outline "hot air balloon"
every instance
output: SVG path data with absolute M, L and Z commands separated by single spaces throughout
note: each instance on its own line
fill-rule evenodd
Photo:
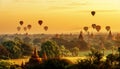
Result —
M 95 11 L 91 11 L 92 16 L 94 16 L 96 12 Z
M 92 28 L 95 29 L 96 28 L 96 24 L 92 24 Z
M 86 25 L 83 29 L 87 32 L 88 31 L 88 27 Z
M 101 26 L 99 25 L 98 26 L 97 24 L 96 29 L 98 33 L 101 29 Z
M 19 25 L 23 25 L 23 21 L 18 22 L 21 24 Z
M 21 29 L 21 27 L 18 26 L 17 29 L 19 32 Z
M 110 30 L 110 26 L 106 26 L 105 28 L 108 32 Z
M 33 25 L 28 24 L 30 25 L 27 25 L 27 28 L 30 30 L 32 26 Z
M 48 30 L 48 26 L 44 26 L 44 30 L 47 31 Z
M 27 31 L 27 27 L 22 28 L 25 30 L 23 31 Z
M 40 25 L 42 25 L 43 21 L 41 20 L 39 20 L 38 23 Z

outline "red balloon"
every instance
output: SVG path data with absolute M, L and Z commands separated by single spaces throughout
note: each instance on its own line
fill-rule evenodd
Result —
M 92 28 L 95 29 L 96 28 L 96 24 L 92 24 Z
M 18 22 L 21 24 L 19 25 L 23 25 L 23 21 Z
M 44 30 L 47 31 L 48 30 L 48 26 L 44 26 Z
M 21 29 L 21 27 L 18 26 L 17 29 L 19 32 Z
M 30 25 L 27 25 L 27 28 L 30 30 L 32 26 L 33 25 L 28 24 Z
M 83 29 L 87 32 L 88 31 L 88 27 L 86 25 Z
M 38 23 L 40 25 L 42 25 L 43 21 L 41 20 L 39 20 Z
M 101 26 L 99 25 L 98 26 L 97 24 L 96 29 L 98 33 L 101 29 Z
M 91 11 L 92 16 L 94 16 L 96 12 L 95 11 Z
M 108 32 L 110 30 L 110 26 L 106 26 L 105 28 Z

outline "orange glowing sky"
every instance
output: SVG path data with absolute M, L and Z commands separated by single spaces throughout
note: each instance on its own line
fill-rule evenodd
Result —
M 28 32 L 33 33 L 62 33 L 79 32 L 83 26 L 89 26 L 90 27 L 92 23 L 95 23 L 102 26 L 102 30 L 100 31 L 107 31 L 103 28 L 107 25 L 110 25 L 112 29 L 110 29 L 114 32 L 120 32 L 120 7 L 120 0 L 0 0 L 0 34 L 16 33 L 17 32 L 16 27 L 19 26 L 19 21 L 22 20 L 24 21 L 24 25 L 22 26 L 26 26 L 27 24 L 31 24 L 32 26 L 31 30 Z M 46 25 L 50 26 L 48 31 L 44 31 L 42 27 Z M 39 26 L 37 22 L 38 22 L 39 19 L 43 20 L 43 25 L 41 26 Z M 93 10 L 97 11 L 96 12 L 96 14 L 94 17 L 89 13 Z M 23 32 L 22 30 L 21 32 Z

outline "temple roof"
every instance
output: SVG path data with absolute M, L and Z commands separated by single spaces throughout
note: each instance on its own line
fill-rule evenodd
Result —
M 37 52 L 36 48 L 34 48 L 34 51 L 30 59 L 29 58 L 29 63 L 41 63 L 42 61 Z

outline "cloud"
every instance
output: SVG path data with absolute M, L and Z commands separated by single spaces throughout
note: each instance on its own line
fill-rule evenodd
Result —
M 99 12 L 116 12 L 120 10 L 116 10 L 112 9 L 114 10 L 95 10 L 94 11 Z M 86 12 L 84 13 L 89 12 L 90 12 L 94 10 L 79 10 L 79 11 L 76 12 Z
M 49 6 L 49 9 L 56 9 L 57 10 L 59 9 L 61 10 L 61 9 L 75 9 L 75 8 L 78 8 L 78 7 L 85 6 L 86 5 L 86 3 L 77 3 L 77 2 L 62 3 L 62 4 L 59 4 L 57 5 L 57 3 L 55 4 L 55 2 L 54 2 L 55 5 Z M 52 2 L 53 3 L 53 2 Z
M 42 3 L 46 1 L 44 0 L 14 0 L 14 2 L 23 3 Z
M 74 7 L 62 6 L 52 6 L 48 8 L 51 9 L 58 10 L 65 9 L 72 9 Z
M 119 10 L 113 10 L 115 9 L 111 10 L 96 10 L 96 12 L 117 12 Z
M 87 4 L 85 3 L 83 3 L 73 2 L 67 5 L 72 6 L 83 6 Z

